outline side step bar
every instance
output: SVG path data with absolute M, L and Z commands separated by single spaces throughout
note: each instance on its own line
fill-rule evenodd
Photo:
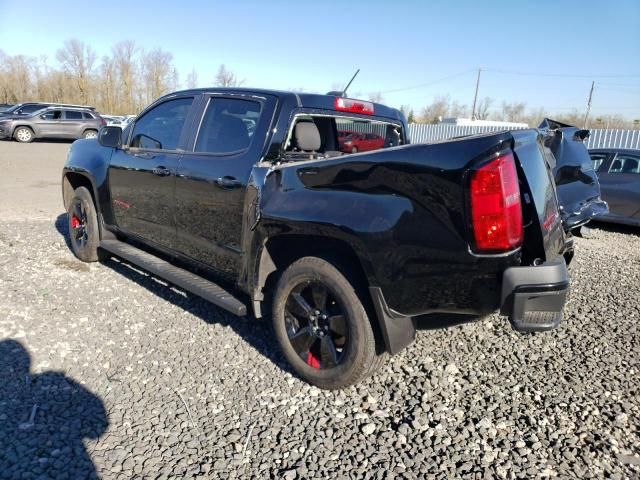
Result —
M 138 267 L 196 295 L 238 316 L 245 316 L 247 312 L 246 305 L 216 284 L 188 271 L 178 267 L 151 254 L 127 243 L 116 240 L 102 240 L 99 247 L 114 255 L 127 261 Z

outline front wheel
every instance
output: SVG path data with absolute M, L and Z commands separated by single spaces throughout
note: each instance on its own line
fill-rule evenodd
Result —
M 358 148 L 354 146 L 353 148 L 352 146 L 351 152 L 354 153 L 358 153 Z
M 285 357 L 300 377 L 310 383 L 326 389 L 338 389 L 357 383 L 373 372 L 372 365 L 379 365 L 375 335 L 365 309 L 353 286 L 338 269 L 326 260 L 315 257 L 304 257 L 291 264 L 283 273 L 278 283 L 273 304 L 273 319 L 275 334 Z
M 14 137 L 16 141 L 23 143 L 29 143 L 33 141 L 35 137 L 33 132 L 30 128 L 26 127 L 18 127 L 14 133 Z
M 91 195 L 89 191 L 86 187 L 77 187 L 67 209 L 68 221 L 68 228 L 71 246 L 73 251 L 77 258 L 85 262 L 93 262 L 106 258 L 106 254 L 98 248 L 100 241 L 97 212 Z

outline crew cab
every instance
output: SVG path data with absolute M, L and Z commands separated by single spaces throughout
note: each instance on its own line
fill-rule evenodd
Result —
M 559 325 L 569 285 L 567 266 L 572 254 L 571 232 L 562 219 L 553 173 L 551 148 L 544 143 L 557 134 L 552 127 L 471 136 L 433 144 L 410 144 L 406 120 L 400 111 L 378 104 L 336 96 L 247 89 L 194 89 L 165 95 L 147 108 L 126 128 L 103 126 L 97 140 L 78 140 L 72 145 L 62 173 L 62 192 L 74 254 L 83 261 L 118 257 L 238 315 L 271 316 L 274 334 L 286 359 L 301 378 L 323 388 L 340 388 L 358 382 L 376 370 L 389 354 L 397 354 L 414 340 L 416 318 L 428 313 L 449 312 L 479 316 L 501 311 L 516 330 L 527 332 L 549 330 Z M 372 133 L 384 139 L 379 149 L 348 154 L 340 150 L 340 132 Z M 581 139 L 570 136 L 577 148 L 563 149 L 561 154 L 588 155 Z

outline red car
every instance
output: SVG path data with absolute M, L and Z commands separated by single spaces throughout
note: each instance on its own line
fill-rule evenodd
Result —
M 369 151 L 379 149 L 384 147 L 384 138 L 376 134 L 351 132 L 347 135 L 339 139 L 339 144 L 341 152 L 353 153 Z

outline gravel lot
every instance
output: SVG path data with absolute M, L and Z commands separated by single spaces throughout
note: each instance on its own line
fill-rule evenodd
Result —
M 323 392 L 294 378 L 278 353 L 268 323 L 236 317 L 116 261 L 89 265 L 76 261 L 66 245 L 58 178 L 68 143 L 0 144 L 0 478 L 169 478 L 173 477 L 321 479 L 330 478 L 640 478 L 640 336 L 640 230 L 595 227 L 589 239 L 579 239 L 572 271 L 572 290 L 563 325 L 551 333 L 524 335 L 513 332 L 506 321 L 497 317 L 439 329 L 428 328 L 433 319 L 425 319 L 415 344 L 391 360 L 371 381 L 340 392 Z

